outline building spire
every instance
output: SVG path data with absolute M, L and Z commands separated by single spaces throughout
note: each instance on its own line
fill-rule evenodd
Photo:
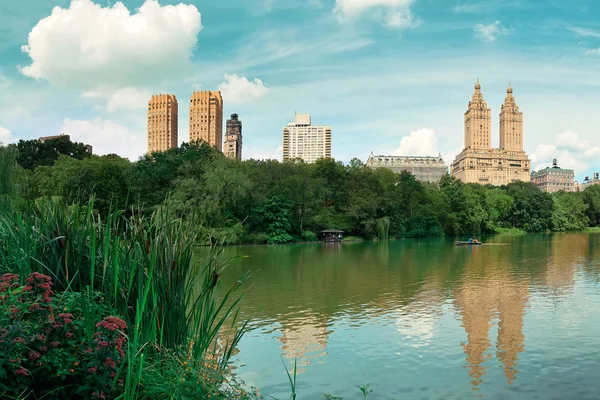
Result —
M 513 93 L 513 89 L 512 89 L 510 81 L 509 80 L 507 92 L 508 94 L 512 94 Z
M 477 79 L 475 87 L 476 90 L 480 90 L 481 88 L 480 81 L 479 83 L 479 79 L 477 76 Z

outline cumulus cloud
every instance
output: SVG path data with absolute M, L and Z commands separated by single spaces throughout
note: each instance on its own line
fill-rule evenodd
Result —
M 596 48 L 592 49 L 588 49 L 586 53 L 588 55 L 600 55 L 600 48 Z
M 541 144 L 537 146 L 535 152 L 530 155 L 533 169 L 538 170 L 552 165 L 553 159 L 557 159 L 559 166 L 577 171 L 587 171 L 590 167 L 590 163 L 596 161 L 600 153 L 600 146 L 593 146 L 587 140 L 581 139 L 577 132 L 566 131 L 556 136 L 554 143 L 548 144 Z
M 12 140 L 12 132 L 6 128 L 0 127 L 0 144 L 4 145 L 10 143 Z
M 474 27 L 475 36 L 485 42 L 491 42 L 495 41 L 499 37 L 508 34 L 509 30 L 502 25 L 500 21 L 496 20 L 496 21 L 488 25 L 478 24 Z
M 222 91 L 223 98 L 225 101 L 233 103 L 240 103 L 252 101 L 264 96 L 268 91 L 268 89 L 260 79 L 256 78 L 252 81 L 250 81 L 245 77 L 239 77 L 235 74 L 231 75 L 225 73 L 225 81 L 218 86 L 218 90 Z
M 77 120 L 68 118 L 64 120 L 60 131 L 70 135 L 73 141 L 81 142 L 92 145 L 94 154 L 102 155 L 105 154 L 117 154 L 120 156 L 128 158 L 133 161 L 146 152 L 146 136 L 144 131 L 134 131 L 126 127 L 109 120 L 98 118 L 90 120 Z
M 391 28 L 396 28 L 400 29 L 414 27 L 419 25 L 419 21 L 415 19 L 410 8 L 414 0 L 336 0 L 335 12 L 342 18 L 351 19 L 369 11 L 375 11 L 375 15 L 381 19 L 385 25 Z
M 106 110 L 109 112 L 113 112 L 124 109 L 137 109 L 146 108 L 148 100 L 151 98 L 152 94 L 150 91 L 131 87 L 113 90 L 108 89 L 104 90 L 103 89 L 87 91 L 82 94 L 82 97 L 95 99 L 96 98 L 101 99 L 107 102 Z
M 161 6 L 157 0 L 146 0 L 136 13 L 131 13 L 121 1 L 105 7 L 90 0 L 73 0 L 68 8 L 54 7 L 51 14 L 38 22 L 29 34 L 27 44 L 21 48 L 31 59 L 31 64 L 20 68 L 22 75 L 37 79 L 44 79 L 54 84 L 90 90 L 100 87 L 118 87 L 158 81 L 169 76 L 175 71 L 188 63 L 197 42 L 197 36 L 201 29 L 201 15 L 195 6 L 182 4 Z
M 407 155 L 414 156 L 436 156 L 439 154 L 438 145 L 438 139 L 436 133 L 430 129 L 424 128 L 416 131 L 412 131 L 409 135 L 402 138 L 399 147 L 393 151 L 392 155 L 397 156 L 403 156 Z

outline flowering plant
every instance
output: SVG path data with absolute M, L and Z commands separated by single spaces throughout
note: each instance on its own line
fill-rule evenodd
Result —
M 71 294 L 54 295 L 52 288 L 53 284 L 50 277 L 34 272 L 22 282 L 17 274 L 5 274 L 0 279 L 0 398 L 6 395 L 17 396 L 25 392 L 25 398 L 38 398 L 51 392 L 54 398 L 89 398 L 112 399 L 119 395 L 121 386 L 117 375 L 124 356 L 123 345 L 125 341 L 126 323 L 116 317 L 107 317 L 95 325 L 95 333 L 90 335 L 86 329 L 85 316 L 106 314 L 107 310 L 103 305 L 87 299 L 85 295 Z

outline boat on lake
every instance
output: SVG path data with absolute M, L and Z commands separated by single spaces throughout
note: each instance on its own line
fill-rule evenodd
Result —
M 482 243 L 478 241 L 470 241 L 472 242 L 466 241 L 456 241 L 456 245 L 459 246 L 467 246 L 478 245 L 482 245 Z

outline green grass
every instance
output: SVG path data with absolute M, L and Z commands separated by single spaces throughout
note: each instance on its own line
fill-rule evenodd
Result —
M 585 232 L 594 233 L 600 233 L 600 227 L 589 227 L 584 229 Z

